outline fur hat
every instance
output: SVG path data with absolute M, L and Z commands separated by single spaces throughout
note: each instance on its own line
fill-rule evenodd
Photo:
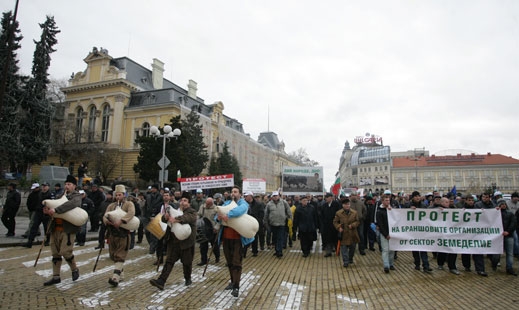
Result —
M 123 184 L 119 184 L 115 186 L 114 194 L 117 193 L 121 193 L 125 194 L 126 193 L 126 189 L 124 185 Z
M 185 191 L 183 192 L 182 193 L 181 199 L 182 198 L 186 198 L 190 203 L 191 199 L 191 194 L 189 192 Z
M 77 181 L 75 177 L 71 175 L 67 175 L 65 182 L 65 183 L 69 182 L 67 183 L 73 183 L 71 184 L 77 185 Z

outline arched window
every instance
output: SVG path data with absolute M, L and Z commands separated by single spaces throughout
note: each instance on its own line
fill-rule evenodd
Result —
M 104 106 L 102 116 L 102 121 L 101 138 L 102 142 L 108 142 L 109 119 L 110 117 L 110 108 L 108 104 Z
M 77 143 L 81 143 L 81 139 L 83 127 L 83 110 L 80 106 L 77 111 L 76 118 L 76 141 Z
M 89 114 L 88 133 L 87 141 L 90 142 L 94 142 L 95 136 L 95 132 L 96 114 L 97 110 L 95 106 L 92 106 L 90 109 Z
M 150 124 L 146 122 L 144 124 L 143 122 L 142 129 L 142 136 L 145 137 L 149 137 L 150 133 Z

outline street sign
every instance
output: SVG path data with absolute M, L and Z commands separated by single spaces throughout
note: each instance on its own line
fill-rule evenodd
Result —
M 170 163 L 170 161 L 167 157 L 167 156 L 164 155 L 157 163 L 162 169 L 164 169 L 168 167 Z
M 159 182 L 162 182 L 163 183 L 168 181 L 168 175 L 169 171 L 166 169 L 162 169 L 160 172 L 159 178 Z

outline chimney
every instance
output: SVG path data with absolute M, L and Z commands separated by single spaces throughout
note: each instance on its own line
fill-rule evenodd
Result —
M 154 58 L 153 60 L 152 67 L 152 80 L 154 89 L 162 89 L 163 87 L 163 81 L 164 63 L 158 59 Z
M 188 87 L 188 96 L 194 99 L 198 98 L 197 97 L 197 83 L 194 81 L 193 80 L 189 80 L 187 87 Z

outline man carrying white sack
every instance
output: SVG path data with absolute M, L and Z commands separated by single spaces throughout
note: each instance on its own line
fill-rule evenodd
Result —
M 115 201 L 107 207 L 105 214 L 103 217 L 103 222 L 106 226 L 106 233 L 108 239 L 110 259 L 114 262 L 114 270 L 113 274 L 108 281 L 114 287 L 118 286 L 123 270 L 123 266 L 129 250 L 130 240 L 130 231 L 119 225 L 128 223 L 135 216 L 135 208 L 132 202 L 126 200 L 125 196 L 126 192 L 125 185 L 120 184 L 116 185 L 114 193 Z M 106 213 L 117 210 L 119 208 L 126 212 L 126 215 L 119 219 L 112 219 L 112 222 Z

